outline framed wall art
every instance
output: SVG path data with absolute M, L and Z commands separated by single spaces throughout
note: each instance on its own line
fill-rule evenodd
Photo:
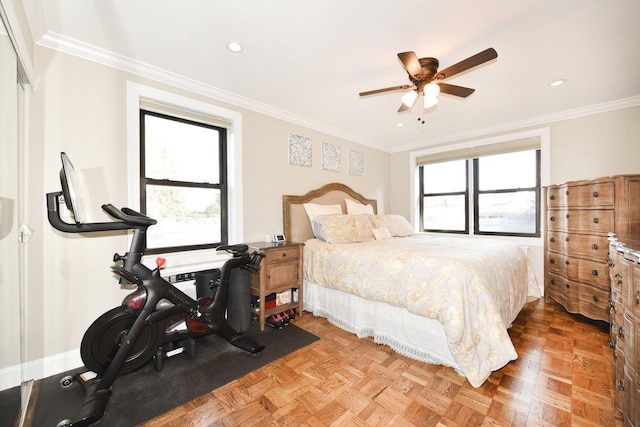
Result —
M 307 167 L 312 167 L 312 139 L 290 133 L 288 136 L 288 160 L 290 165 L 295 165 Z
M 324 142 L 322 144 L 322 169 L 330 171 L 334 171 L 339 172 L 341 167 L 340 152 L 340 146 Z

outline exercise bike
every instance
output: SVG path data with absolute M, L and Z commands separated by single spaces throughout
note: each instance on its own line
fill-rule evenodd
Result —
M 262 255 L 257 253 L 250 255 L 246 244 L 218 246 L 217 250 L 229 252 L 232 256 L 224 264 L 221 270 L 220 281 L 214 298 L 206 297 L 195 300 L 160 276 L 161 260 L 156 262 L 157 266 L 152 270 L 141 263 L 147 229 L 158 221 L 129 208 L 118 209 L 110 204 L 103 205 L 102 209 L 118 221 L 94 223 L 84 223 L 79 220 L 83 216 L 74 200 L 77 196 L 77 186 L 72 165 L 65 153 L 61 153 L 63 167 L 60 173 L 62 192 L 47 193 L 48 220 L 55 229 L 68 233 L 80 233 L 121 230 L 134 230 L 129 251 L 123 255 L 115 254 L 113 261 L 122 265 L 113 265 L 111 270 L 120 277 L 120 283 L 135 285 L 136 289 L 124 298 L 122 305 L 107 312 L 94 321 L 83 337 L 80 349 L 82 360 L 86 367 L 97 375 L 93 378 L 78 374 L 75 379 L 66 378 L 67 382 L 79 381 L 85 391 L 86 396 L 79 414 L 75 421 L 61 420 L 57 427 L 84 426 L 96 422 L 104 415 L 111 393 L 111 387 L 118 376 L 134 371 L 154 359 L 158 370 L 165 347 L 183 346 L 190 357 L 195 354 L 194 338 L 216 333 L 233 345 L 255 355 L 266 348 L 232 326 L 227 317 L 227 306 L 232 272 L 237 269 L 258 270 Z M 66 222 L 61 218 L 60 211 L 61 202 L 73 213 L 75 223 Z

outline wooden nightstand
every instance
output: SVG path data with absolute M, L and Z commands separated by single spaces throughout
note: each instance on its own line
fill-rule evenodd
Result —
M 304 244 L 293 242 L 271 243 L 267 242 L 248 243 L 250 252 L 259 251 L 265 255 L 261 262 L 259 272 L 251 275 L 251 294 L 259 298 L 259 310 L 260 330 L 264 331 L 265 319 L 270 315 L 284 311 L 291 308 L 296 310 L 296 315 L 302 317 L 303 305 L 303 250 Z M 296 294 L 297 301 L 294 301 L 294 295 L 292 295 L 291 302 L 266 309 L 266 296 L 273 293 L 277 294 L 291 290 Z

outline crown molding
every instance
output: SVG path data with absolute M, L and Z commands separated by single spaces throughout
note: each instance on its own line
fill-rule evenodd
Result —
M 495 126 L 487 127 L 445 136 L 424 141 L 421 141 L 392 148 L 389 152 L 394 153 L 427 148 L 428 146 L 445 144 L 470 139 L 476 138 L 503 132 L 510 132 L 521 129 L 531 127 L 536 127 L 560 121 L 621 109 L 634 107 L 640 105 L 640 96 L 636 96 L 622 99 L 564 111 L 506 123 Z
M 297 115 L 270 105 L 236 94 L 221 89 L 165 70 L 94 46 L 53 32 L 48 32 L 38 41 L 38 45 L 137 75 L 195 93 L 213 98 L 218 101 L 227 103 L 328 134 L 383 151 L 389 151 L 384 147 L 380 146 L 355 134 L 329 126 L 305 117 Z
M 52 49 L 166 84 L 191 92 L 210 97 L 218 101 L 230 104 L 341 138 L 388 153 L 407 151 L 474 138 L 485 137 L 491 134 L 513 131 L 519 129 L 544 125 L 559 121 L 631 107 L 640 105 L 640 97 L 632 97 L 540 116 L 502 124 L 415 142 L 391 148 L 379 145 L 363 137 L 278 108 L 192 79 L 162 69 L 53 32 L 48 32 L 38 41 L 38 45 Z

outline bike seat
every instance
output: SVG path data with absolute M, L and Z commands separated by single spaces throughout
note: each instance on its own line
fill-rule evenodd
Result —
M 224 250 L 229 252 L 240 253 L 245 252 L 249 249 L 247 244 L 235 244 L 233 245 L 222 245 L 217 247 L 216 250 L 219 251 Z

